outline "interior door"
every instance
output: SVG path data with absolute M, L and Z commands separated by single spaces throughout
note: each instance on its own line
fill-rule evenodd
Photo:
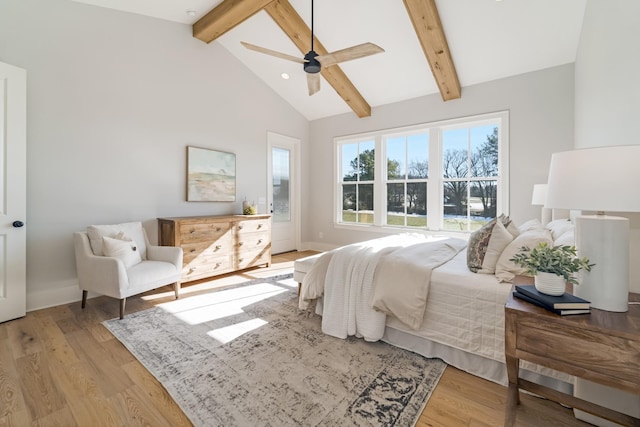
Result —
M 26 312 L 26 234 L 24 225 L 26 214 L 26 71 L 22 69 L 0 62 L 0 322 L 24 316 Z
M 297 250 L 299 245 L 299 185 L 298 181 L 299 149 L 299 140 L 269 132 L 268 137 L 268 197 L 269 211 L 272 215 L 272 253 L 277 254 Z

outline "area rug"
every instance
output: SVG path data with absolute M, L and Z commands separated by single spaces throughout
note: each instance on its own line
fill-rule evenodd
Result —
M 296 285 L 289 274 L 266 279 L 254 280 L 232 288 L 169 302 L 144 311 L 128 314 L 124 320 L 114 319 L 103 323 L 163 385 L 195 426 L 411 426 L 415 424 L 446 366 L 441 360 L 427 358 L 382 342 L 371 343 L 355 338 L 341 340 L 321 333 L 321 317 L 297 308 Z

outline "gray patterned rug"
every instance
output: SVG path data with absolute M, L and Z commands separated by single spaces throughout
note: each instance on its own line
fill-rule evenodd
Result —
M 250 282 L 208 294 L 182 298 L 144 311 L 128 314 L 124 320 L 114 319 L 103 323 L 164 386 L 195 426 L 413 426 L 446 367 L 445 363 L 437 359 L 429 359 L 381 342 L 370 343 L 354 338 L 342 340 L 321 333 L 321 317 L 297 309 L 296 285 L 289 274 Z

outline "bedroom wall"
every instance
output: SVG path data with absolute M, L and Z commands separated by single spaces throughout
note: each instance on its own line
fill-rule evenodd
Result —
M 535 217 L 540 218 L 540 206 L 530 206 L 533 184 L 546 182 L 550 157 L 553 152 L 571 149 L 573 145 L 574 70 L 573 63 L 557 67 L 462 88 L 462 99 L 444 102 L 438 94 L 373 108 L 372 116 L 362 120 L 348 114 L 312 121 L 310 128 L 309 158 L 314 160 L 307 165 L 310 177 L 314 177 L 312 186 L 303 187 L 304 193 L 313 195 L 305 206 L 304 221 L 307 225 L 304 229 L 302 240 L 310 247 L 321 249 L 377 237 L 376 232 L 339 229 L 333 226 L 333 137 L 474 115 L 505 110 L 510 111 L 510 203 L 509 212 L 517 223 Z
M 209 45 L 193 38 L 189 26 L 63 0 L 3 0 L 0 4 L 0 61 L 26 69 L 28 78 L 27 209 L 27 310 L 79 299 L 71 232 L 85 229 L 87 225 L 143 220 L 153 242 L 157 237 L 155 217 L 240 213 L 240 202 L 246 196 L 250 201 L 266 195 L 266 133 L 271 131 L 301 139 L 304 160 L 308 138 L 308 121 L 286 103 L 216 42 Z M 186 145 L 236 152 L 238 203 L 185 202 Z
M 576 62 L 575 79 L 575 148 L 583 148 L 600 146 L 640 144 L 637 122 L 640 117 L 640 55 L 638 55 L 638 40 L 640 40 L 640 3 L 636 0 L 614 0 L 605 2 L 589 0 L 587 4 Z M 630 267 L 631 291 L 640 292 L 640 220 L 640 214 L 620 214 L 630 218 Z

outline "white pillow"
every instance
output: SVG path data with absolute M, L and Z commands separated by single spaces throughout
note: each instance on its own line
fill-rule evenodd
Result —
M 105 256 L 118 258 L 122 261 L 127 269 L 141 262 L 141 258 L 140 253 L 135 242 L 131 240 L 124 240 L 117 238 L 113 238 L 105 236 L 103 239 L 103 243 L 102 248 Z M 120 238 L 125 238 L 125 235 L 120 234 Z
M 541 229 L 527 231 L 522 233 L 511 242 L 502 252 L 496 264 L 495 271 L 495 275 L 498 280 L 502 282 L 511 282 L 516 275 L 520 275 L 524 273 L 524 269 L 518 266 L 510 260 L 516 254 L 520 252 L 521 247 L 526 246 L 530 248 L 536 247 L 540 243 L 545 242 L 551 245 L 553 241 L 549 230 Z
M 575 233 L 573 229 L 571 229 L 562 234 L 561 236 L 554 240 L 554 246 L 575 246 Z
M 501 254 L 506 247 L 513 241 L 514 237 L 504 225 L 501 221 L 497 221 L 492 231 L 491 235 L 482 264 L 482 268 L 477 272 L 483 274 L 494 274 L 496 265 Z
M 545 229 L 549 230 L 554 240 L 558 239 L 558 238 L 568 231 L 574 229 L 574 224 L 571 220 L 567 219 L 557 219 L 559 220 L 554 220 L 545 225 Z
M 523 233 L 528 231 L 544 229 L 539 219 L 532 219 L 527 221 L 521 225 L 517 227 L 520 233 Z
M 94 255 L 100 256 L 104 255 L 102 246 L 103 244 L 103 237 L 117 238 L 118 233 L 123 233 L 136 243 L 137 249 L 139 251 L 141 259 L 147 259 L 146 254 L 146 243 L 141 222 L 130 222 L 113 225 L 92 225 L 87 228 L 87 232 Z

